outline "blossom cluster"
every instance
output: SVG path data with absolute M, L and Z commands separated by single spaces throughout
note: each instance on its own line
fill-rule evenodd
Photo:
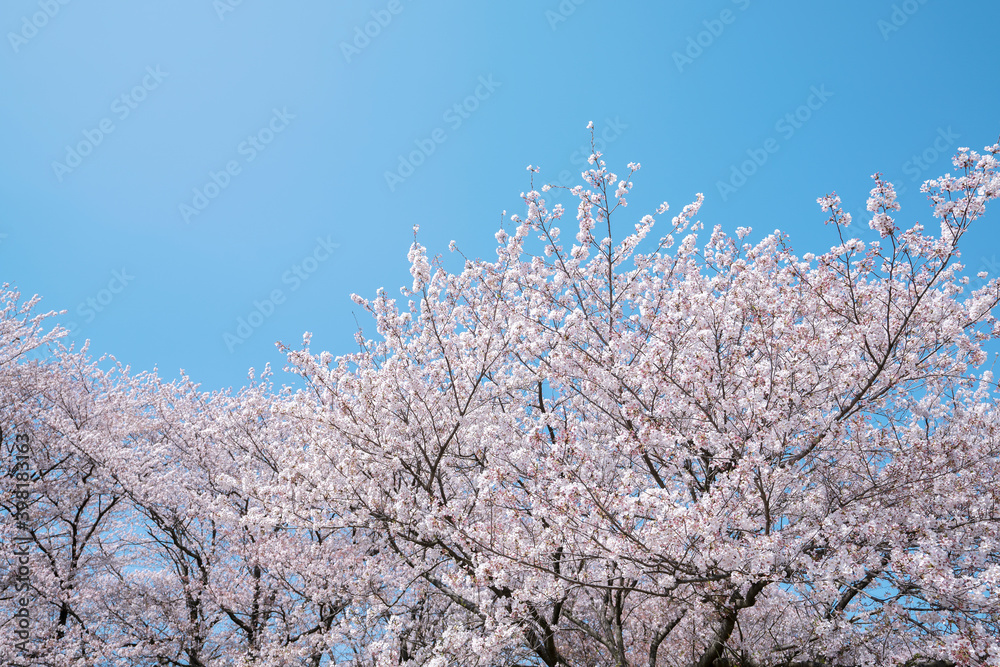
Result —
M 237 392 L 206 392 L 186 378 L 171 383 L 58 344 L 60 334 L 6 285 L 0 295 L 0 420 L 32 436 L 31 562 L 35 633 L 28 656 L 0 638 L 0 661 L 63 665 L 461 665 L 476 666 L 555 665 L 1000 665 L 1000 391 L 986 363 L 986 347 L 999 337 L 1000 280 L 967 291 L 958 244 L 1000 194 L 995 145 L 982 154 L 962 148 L 953 163 L 960 172 L 924 183 L 942 232 L 931 236 L 918 224 L 903 228 L 893 185 L 876 173 L 867 211 L 881 240 L 866 243 L 848 235 L 851 221 L 834 193 L 817 200 L 840 236 L 827 253 L 795 256 L 778 230 L 750 244 L 750 229 L 704 231 L 701 194 L 652 237 L 667 205 L 622 224 L 638 163 L 619 178 L 595 148 L 579 187 L 571 241 L 559 235 L 564 209 L 545 205 L 545 188 L 523 192 L 524 211 L 497 233 L 496 259 L 468 260 L 454 273 L 415 240 L 409 254 L 413 281 L 398 302 L 381 289 L 374 298 L 353 297 L 373 318 L 377 335 L 344 356 L 285 347 L 289 370 L 301 376 L 305 389 L 274 388 L 269 368 Z M 0 560 L 12 563 L 10 478 L 0 508 Z M 10 618 L 12 579 L 0 573 L 0 618 Z

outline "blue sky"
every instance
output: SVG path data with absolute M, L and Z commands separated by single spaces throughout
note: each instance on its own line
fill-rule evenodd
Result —
M 637 219 L 666 199 L 675 213 L 702 191 L 707 197 L 699 219 L 725 228 L 754 227 L 753 240 L 780 227 L 800 254 L 828 249 L 835 240 L 815 199 L 835 189 L 852 212 L 863 208 L 873 171 L 881 170 L 903 190 L 901 222 L 931 219 L 918 183 L 951 169 L 948 158 L 958 145 L 980 149 L 1000 136 L 1000 54 L 993 31 L 1000 22 L 1000 4 L 992 1 L 850 0 L 834 3 L 738 1 L 615 3 L 592 0 L 510 0 L 500 3 L 399 0 L 275 3 L 252 0 L 142 1 L 6 0 L 0 13 L 0 279 L 43 298 L 42 308 L 69 311 L 59 319 L 97 354 L 110 353 L 137 370 L 154 368 L 171 378 L 182 368 L 206 389 L 243 385 L 248 368 L 284 364 L 274 341 L 299 346 L 303 331 L 314 332 L 313 349 L 352 352 L 356 318 L 371 336 L 375 328 L 348 296 L 411 283 L 406 256 L 415 223 L 430 253 L 444 253 L 453 238 L 466 255 L 491 258 L 502 211 L 521 211 L 520 192 L 528 189 L 527 164 L 541 166 L 540 183 L 578 177 L 589 141 L 586 122 L 594 121 L 610 167 L 622 174 L 627 161 L 642 162 L 628 212 Z M 964 258 L 970 269 L 1000 270 L 994 213 L 966 241 Z

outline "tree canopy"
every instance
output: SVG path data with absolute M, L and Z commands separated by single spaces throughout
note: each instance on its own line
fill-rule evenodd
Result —
M 526 211 L 497 233 L 496 260 L 468 260 L 453 273 L 414 239 L 409 256 L 413 281 L 398 302 L 382 290 L 372 299 L 353 297 L 374 319 L 377 337 L 358 335 L 359 351 L 341 356 L 311 352 L 308 333 L 299 349 L 283 348 L 304 389 L 276 388 L 267 370 L 238 392 L 205 392 L 185 377 L 171 383 L 58 344 L 62 332 L 6 285 L 0 302 L 0 425 L 11 471 L 0 490 L 0 657 L 5 664 L 90 665 L 643 666 L 1000 665 L 1000 405 L 985 346 L 1000 337 L 998 278 L 972 288 L 960 262 L 959 244 L 1000 192 L 996 143 L 982 153 L 962 148 L 953 160 L 956 172 L 923 184 L 939 228 L 902 223 L 893 185 L 876 173 L 867 208 L 879 240 L 861 241 L 835 193 L 819 198 L 837 243 L 824 254 L 796 256 L 778 230 L 754 244 L 697 221 L 702 196 L 670 219 L 658 241 L 651 234 L 666 205 L 630 224 L 624 211 L 638 163 L 619 179 L 596 149 L 576 188 L 576 236 L 567 244 L 560 236 L 563 207 L 546 205 L 546 187 L 521 194 Z M 21 644 L 17 612 L 29 597 L 31 634 Z M 17 465 L 22 441 L 30 459 Z

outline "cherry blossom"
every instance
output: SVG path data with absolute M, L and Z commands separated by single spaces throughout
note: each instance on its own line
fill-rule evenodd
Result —
M 987 350 L 999 338 L 1000 279 L 969 290 L 959 246 L 1000 193 L 996 144 L 982 153 L 960 148 L 951 174 L 923 184 L 941 231 L 905 222 L 893 185 L 876 173 L 867 208 L 878 240 L 857 240 L 836 193 L 816 200 L 836 233 L 827 252 L 796 255 L 778 229 L 751 245 L 749 227 L 707 229 L 699 218 L 703 195 L 664 221 L 669 206 L 625 218 L 639 163 L 616 176 L 596 148 L 573 193 L 577 203 L 567 242 L 559 231 L 566 213 L 531 182 L 490 260 L 432 258 L 415 237 L 408 256 L 413 282 L 394 300 L 386 290 L 353 298 L 374 320 L 373 338 L 359 331 L 357 352 L 313 352 L 309 333 L 298 348 L 280 346 L 300 388 L 277 387 L 267 367 L 237 391 L 206 391 L 184 376 L 172 382 L 60 344 L 63 332 L 7 285 L 0 289 L 0 412 L 5 454 L 19 433 L 31 440 L 30 505 L 24 522 L 16 504 L 17 474 L 3 478 L 0 529 L 0 660 L 65 666 L 146 665 L 564 666 L 711 666 L 1000 665 L 1000 411 Z M 13 643 L 17 535 L 30 543 L 32 638 L 27 649 Z

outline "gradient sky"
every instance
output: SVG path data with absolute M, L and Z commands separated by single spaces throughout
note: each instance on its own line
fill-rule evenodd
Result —
M 628 212 L 637 219 L 666 199 L 675 213 L 702 191 L 707 199 L 699 218 L 708 225 L 753 227 L 752 241 L 780 227 L 798 253 L 826 251 L 836 240 L 815 198 L 836 189 L 851 212 L 863 209 L 874 171 L 883 171 L 903 192 L 900 223 L 931 220 L 919 182 L 953 169 L 948 158 L 959 145 L 980 149 L 1000 136 L 1000 54 L 995 35 L 1000 6 L 995 0 L 851 0 L 821 3 L 751 0 L 625 3 L 594 0 L 509 0 L 503 3 L 388 0 L 349 2 L 234 0 L 126 1 L 4 0 L 0 15 L 0 280 L 43 298 L 41 310 L 67 310 L 59 320 L 96 355 L 111 353 L 124 363 L 174 378 L 182 368 L 206 389 L 244 385 L 248 368 L 284 365 L 274 341 L 300 346 L 303 331 L 312 331 L 314 351 L 352 352 L 356 317 L 370 337 L 374 325 L 348 297 L 411 283 L 406 256 L 415 223 L 430 254 L 444 253 L 453 238 L 466 255 L 492 258 L 502 210 L 522 212 L 519 193 L 529 188 L 528 164 L 542 167 L 537 183 L 578 178 L 590 142 L 586 122 L 594 120 L 610 168 L 621 174 L 627 161 L 642 162 Z M 964 258 L 970 270 L 998 270 L 996 211 L 966 239 Z M 733 172 L 757 156 L 745 180 Z M 256 308 L 255 327 L 237 330 Z

